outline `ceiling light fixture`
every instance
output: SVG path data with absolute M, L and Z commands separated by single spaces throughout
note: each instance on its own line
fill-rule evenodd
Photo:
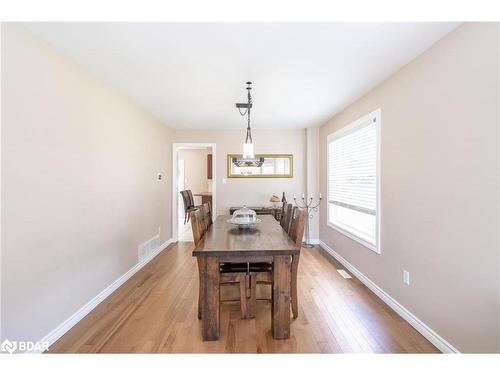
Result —
M 232 157 L 232 163 L 239 167 L 260 167 L 265 162 L 263 157 L 256 158 L 254 152 L 254 147 L 252 139 L 250 121 L 250 114 L 252 106 L 252 100 L 250 91 L 252 82 L 246 82 L 247 86 L 247 103 L 236 103 L 236 106 L 242 116 L 247 115 L 247 130 L 245 142 L 243 146 L 243 153 L 242 157 Z M 246 109 L 243 112 L 242 109 Z

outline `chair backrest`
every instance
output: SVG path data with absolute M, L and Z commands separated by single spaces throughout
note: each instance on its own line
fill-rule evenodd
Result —
M 305 208 L 294 207 L 290 225 L 289 234 L 291 238 L 296 244 L 300 246 L 302 244 L 302 240 L 304 232 L 304 229 L 307 218 L 307 212 Z
M 190 205 L 189 196 L 187 191 L 180 191 L 180 193 L 182 197 L 184 205 L 184 210 L 186 211 L 191 207 Z
M 284 218 L 285 208 L 287 203 L 285 202 L 283 202 L 282 205 L 280 219 L 280 224 L 281 226 L 284 220 Z
M 202 206 L 204 211 L 205 217 L 205 222 L 207 229 L 213 224 L 211 208 L 210 204 L 207 201 L 205 204 L 204 202 Z
M 190 206 L 188 207 L 194 207 L 195 205 L 194 198 L 193 194 L 191 190 L 186 190 L 187 193 L 189 198 L 189 202 Z
M 210 208 L 207 202 L 199 206 L 196 206 L 196 208 L 202 212 L 202 223 L 206 231 L 208 229 L 212 223 L 211 224 L 210 215 Z
M 286 204 L 283 211 L 281 225 L 286 232 L 289 232 L 290 224 L 292 215 L 292 211 L 293 205 L 291 204 Z
M 195 245 L 196 245 L 200 242 L 204 235 L 206 231 L 205 219 L 204 218 L 204 213 L 202 209 L 196 209 L 190 213 L 192 232 Z

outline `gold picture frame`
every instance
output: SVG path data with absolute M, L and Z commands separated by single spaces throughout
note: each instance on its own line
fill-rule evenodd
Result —
M 283 163 L 285 170 L 281 173 L 262 173 L 262 169 L 268 167 L 265 162 L 262 167 L 238 167 L 232 164 L 232 157 L 242 157 L 242 154 L 227 154 L 227 178 L 293 178 L 293 154 L 256 154 L 255 157 L 258 158 L 262 157 L 266 159 L 286 159 L 287 163 Z M 241 173 L 237 173 L 238 168 L 241 169 Z M 286 170 L 286 166 L 288 166 L 288 170 Z M 258 168 L 261 171 L 257 171 Z

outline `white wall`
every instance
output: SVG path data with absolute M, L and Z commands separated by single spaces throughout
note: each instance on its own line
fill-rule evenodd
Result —
M 189 189 L 194 193 L 206 192 L 209 191 L 209 181 L 207 178 L 207 155 L 212 152 L 206 148 L 201 149 L 180 149 L 178 152 L 178 160 L 184 160 L 185 189 Z M 201 197 L 195 197 L 196 200 L 201 200 Z
M 137 263 L 137 246 L 158 233 L 160 226 L 162 242 L 170 238 L 170 207 L 171 143 L 168 129 L 116 92 L 97 80 L 81 68 L 15 24 L 2 24 L 2 202 L 1 305 L 3 337 L 13 340 L 39 340 Z M 157 171 L 168 177 L 161 182 L 156 181 Z
M 259 206 L 270 205 L 269 200 L 273 194 L 281 196 L 284 190 L 287 198 L 291 202 L 294 193 L 300 194 L 306 190 L 305 180 L 306 176 L 306 135 L 304 129 L 296 130 L 263 130 L 259 129 L 251 130 L 255 147 L 255 153 L 292 153 L 294 157 L 294 178 L 253 178 L 249 179 L 243 178 L 227 178 L 227 154 L 236 153 L 241 153 L 245 137 L 245 127 L 240 130 L 213 130 L 209 131 L 185 130 L 172 130 L 172 143 L 215 143 L 217 155 L 216 159 L 217 179 L 216 191 L 217 197 L 216 214 L 229 214 L 229 207 L 245 204 Z M 228 180 L 223 185 L 223 179 Z
M 270 196 L 285 191 L 288 198 L 306 191 L 316 193 L 317 180 L 326 198 L 326 136 L 376 108 L 382 109 L 382 254 L 376 254 L 326 226 L 326 209 L 321 209 L 319 237 L 462 352 L 500 352 L 500 258 L 498 250 L 500 203 L 498 197 L 499 180 L 492 178 L 491 170 L 500 171 L 498 117 L 500 77 L 498 73 L 500 29 L 495 24 L 468 24 L 461 27 L 334 118 L 318 130 L 253 130 L 256 153 L 293 153 L 295 171 L 292 179 L 226 179 L 226 154 L 240 152 L 246 130 L 171 131 L 130 102 L 18 26 L 2 24 L 2 143 L 1 206 L 2 210 L 0 274 L 2 338 L 37 340 L 45 335 L 137 262 L 137 245 L 161 230 L 162 242 L 170 237 L 170 212 L 171 143 L 178 142 L 217 143 L 217 214 L 226 214 L 231 205 L 268 205 Z M 403 267 L 411 272 L 412 286 L 404 286 L 400 280 Z M 157 171 L 166 177 L 162 183 L 155 182 Z M 319 138 L 319 158 L 314 148 Z
M 500 24 L 497 22 L 497 72 L 498 70 L 497 79 L 497 120 L 500 128 L 500 63 Z M 498 291 L 497 308 L 500 313 L 500 198 L 498 201 L 498 224 L 497 231 L 498 251 L 498 271 L 497 275 L 498 281 Z M 497 158 L 498 162 L 497 171 L 497 187 L 498 191 L 497 195 L 500 196 L 500 147 L 497 147 Z M 500 320 L 499 318 L 498 327 L 498 352 L 500 352 Z M 500 131 L 498 131 L 498 145 L 500 145 Z
M 464 24 L 405 67 L 322 126 L 320 132 L 321 171 L 326 171 L 326 139 L 329 134 L 377 108 L 381 110 L 381 254 L 375 253 L 327 226 L 325 209 L 321 211 L 320 238 L 425 323 L 462 352 L 500 352 L 499 339 L 500 332 L 498 239 L 499 211 L 498 180 L 491 171 L 499 171 L 498 98 L 498 33 L 496 24 Z M 410 270 L 411 286 L 405 286 L 402 282 L 402 269 Z M 325 174 L 319 173 L 323 195 L 327 190 Z
M 2 245 L 3 241 L 2 232 L 2 226 L 0 222 L 0 341 L 3 337 L 2 324 L 3 321 L 2 316 L 2 273 Z M 1 148 L 0 149 L 0 218 L 3 211 L 3 203 L 2 205 L 3 199 L 2 186 L 3 186 L 1 169 L 3 169 L 2 155 Z M 2 110 L 3 106 L 0 104 L 0 119 L 3 119 Z M 0 128 L 0 146 L 2 145 L 2 136 L 3 130 L 2 132 Z M 2 98 L 2 90 L 0 90 L 0 103 L 3 103 Z M 2 27 L 0 27 L 0 42 L 2 39 Z M 2 70 L 2 60 L 0 57 L 0 73 Z M 0 85 L 1 83 L 1 74 L 0 76 Z
M 307 160 L 307 189 L 308 197 L 312 192 L 313 196 L 313 205 L 317 205 L 318 201 L 320 189 L 319 179 L 320 175 L 319 150 L 319 127 L 306 128 L 307 142 L 307 152 L 306 156 Z M 325 199 L 318 208 L 314 210 L 311 210 L 309 225 L 310 225 L 310 239 L 314 244 L 319 238 L 319 212 L 321 207 L 325 207 L 326 201 Z

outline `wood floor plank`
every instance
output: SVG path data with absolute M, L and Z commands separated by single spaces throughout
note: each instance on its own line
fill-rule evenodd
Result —
M 193 242 L 179 242 L 166 249 L 111 295 L 55 343 L 50 348 L 50 353 L 320 353 L 364 352 L 385 353 L 438 353 L 436 348 L 357 279 L 344 279 L 336 271 L 341 265 L 319 248 L 302 249 L 298 275 L 299 315 L 297 319 L 291 319 L 290 339 L 273 340 L 271 328 L 271 303 L 263 300 L 257 301 L 256 318 L 247 320 L 241 320 L 239 302 L 221 303 L 220 320 L 220 340 L 211 342 L 203 342 L 201 332 L 201 322 L 197 317 L 198 285 L 198 271 L 196 259 L 192 257 Z M 222 299 L 238 299 L 238 288 L 221 287 Z M 270 286 L 261 285 L 257 293 L 259 297 L 271 296 Z

